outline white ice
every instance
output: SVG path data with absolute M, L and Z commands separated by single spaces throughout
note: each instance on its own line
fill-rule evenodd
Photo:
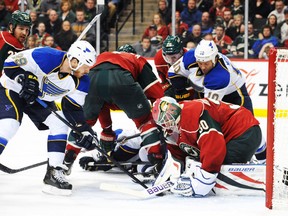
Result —
M 288 210 L 270 210 L 265 207 L 265 197 L 241 196 L 212 196 L 204 198 L 186 198 L 175 196 L 171 194 L 161 197 L 157 197 L 145 200 L 114 192 L 103 191 L 99 189 L 100 183 L 105 182 L 120 184 L 130 188 L 142 190 L 142 186 L 136 184 L 132 182 L 129 176 L 117 173 L 91 172 L 82 170 L 76 161 L 71 174 L 68 178 L 73 187 L 73 192 L 71 196 L 56 196 L 44 194 L 41 190 L 43 185 L 42 181 L 46 170 L 46 166 L 42 166 L 14 174 L 7 174 L 0 171 L 0 216 L 59 216 L 63 215 L 68 216 L 90 215 L 111 216 L 121 215 L 126 216 L 175 215 L 180 216 L 184 215 L 199 216 L 263 216 L 269 215 L 288 216 Z M 0 158 L 0 163 L 12 168 L 19 168 L 46 160 L 46 142 L 47 132 L 39 132 L 32 123 L 25 117 L 22 125 L 18 132 L 8 145 Z M 113 119 L 117 118 L 117 121 L 114 120 L 114 129 L 120 128 L 127 129 L 133 127 L 133 123 L 122 113 L 113 113 Z M 99 132 L 99 125 L 96 125 L 94 129 Z

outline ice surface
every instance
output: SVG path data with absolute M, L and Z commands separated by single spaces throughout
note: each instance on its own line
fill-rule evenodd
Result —
M 42 186 L 42 182 L 46 169 L 45 165 L 15 174 L 7 174 L 0 171 L 0 216 L 49 216 L 53 215 L 58 216 L 84 216 L 88 215 L 103 216 L 117 215 L 130 216 L 175 215 L 180 216 L 184 215 L 199 216 L 269 216 L 267 215 L 288 216 L 287 210 L 268 210 L 265 206 L 265 197 L 229 196 L 222 197 L 212 196 L 204 198 L 186 198 L 175 196 L 171 194 L 146 200 L 137 198 L 127 195 L 100 190 L 99 186 L 101 182 L 121 184 L 134 189 L 143 190 L 142 186 L 133 183 L 129 177 L 124 174 L 115 173 L 94 172 L 90 172 L 82 170 L 76 161 L 71 174 L 68 178 L 73 187 L 73 192 L 71 196 L 65 197 L 48 195 L 41 192 Z M 25 117 L 22 125 L 15 137 L 10 142 L 0 158 L 0 163 L 12 168 L 18 168 L 46 160 L 46 142 L 47 132 L 39 132 L 29 120 Z M 120 128 L 127 129 L 133 127 L 133 123 L 122 113 L 114 113 L 113 118 L 118 120 L 114 122 L 114 129 Z M 99 132 L 99 127 L 97 124 L 94 129 Z

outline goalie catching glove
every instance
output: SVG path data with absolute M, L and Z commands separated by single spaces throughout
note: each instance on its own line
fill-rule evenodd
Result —
M 186 167 L 185 171 L 180 177 L 172 188 L 170 192 L 177 194 L 187 197 L 203 197 L 207 195 L 212 189 L 215 186 L 218 173 L 210 173 L 201 168 L 201 163 L 195 161 L 191 159 L 187 159 L 189 160 L 186 160 Z
M 24 99 L 27 103 L 27 104 L 32 105 L 35 101 L 37 98 L 39 94 L 39 88 L 38 77 L 36 76 L 32 73 L 27 71 L 25 74 L 22 74 L 17 77 L 17 82 L 22 85 L 22 88 L 19 93 L 19 97 Z

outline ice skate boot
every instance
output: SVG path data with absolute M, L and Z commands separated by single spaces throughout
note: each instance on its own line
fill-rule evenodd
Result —
M 64 165 L 59 166 L 55 167 L 49 166 L 49 164 L 48 163 L 47 170 L 47 171 L 43 181 L 45 185 L 42 191 L 49 194 L 58 195 L 71 195 L 72 191 L 72 186 L 66 179 L 64 173 L 68 168 Z

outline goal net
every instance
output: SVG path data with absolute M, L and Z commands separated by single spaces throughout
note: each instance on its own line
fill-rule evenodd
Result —
M 268 91 L 268 105 L 267 128 L 267 154 L 266 177 L 266 207 L 271 209 L 280 208 L 288 208 L 288 49 L 278 49 L 270 49 L 269 60 Z

